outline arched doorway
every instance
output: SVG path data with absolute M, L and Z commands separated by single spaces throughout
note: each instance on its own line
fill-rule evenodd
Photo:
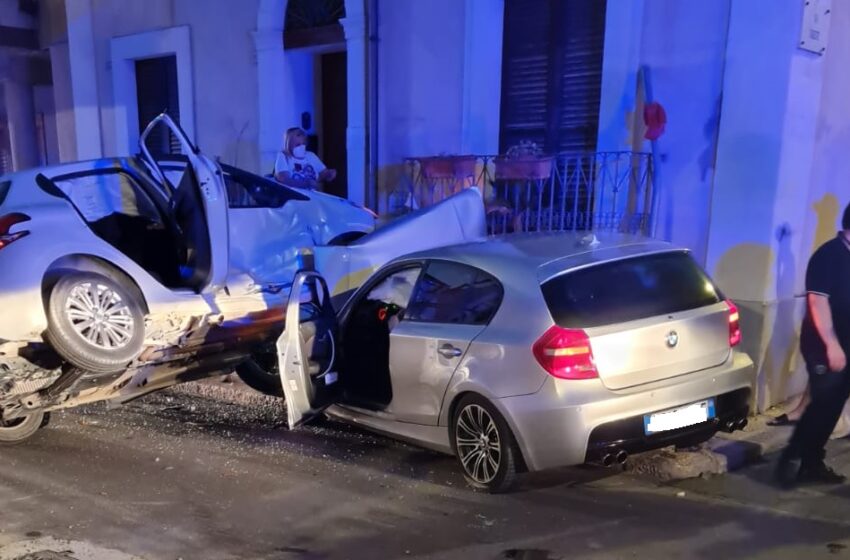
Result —
M 308 133 L 315 137 L 313 147 L 329 166 L 336 167 L 340 175 L 329 190 L 359 203 L 365 203 L 366 169 L 366 29 L 365 2 L 361 0 L 260 0 L 256 34 L 258 81 L 260 92 L 259 114 L 260 130 L 259 140 L 263 169 L 271 167 L 281 143 L 281 134 L 287 127 L 308 125 Z
M 328 167 L 337 170 L 337 178 L 325 186 L 326 192 L 345 198 L 348 196 L 347 155 L 346 144 L 348 93 L 347 82 L 347 53 L 344 28 L 340 22 L 345 16 L 344 0 L 289 0 L 285 15 L 283 43 L 293 80 L 297 82 L 295 94 L 295 108 L 297 123 L 308 132 L 309 138 L 308 148 L 319 156 Z

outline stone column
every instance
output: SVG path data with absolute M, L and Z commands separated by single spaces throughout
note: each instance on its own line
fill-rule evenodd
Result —
M 504 0 L 466 0 L 465 9 L 465 34 L 463 84 L 462 154 L 497 154 L 499 146 L 503 28 L 504 26 Z
M 368 167 L 367 162 L 367 68 L 367 22 L 363 0 L 346 2 L 346 17 L 340 21 L 344 27 L 347 49 L 347 78 L 348 118 L 346 140 L 347 144 L 348 186 L 348 198 L 354 202 L 361 204 L 372 202 L 367 195 L 367 187 L 370 183 L 367 176 Z
M 260 30 L 254 33 L 257 61 L 259 96 L 259 137 L 260 163 L 262 175 L 271 172 L 277 153 L 282 148 L 282 134 L 288 125 L 285 121 L 287 104 L 291 101 L 291 96 L 286 87 L 285 66 L 285 52 L 283 48 L 283 27 Z
M 66 9 L 71 77 L 73 95 L 77 158 L 82 160 L 99 158 L 103 154 L 97 72 L 97 60 L 94 39 L 94 30 L 91 0 L 66 0 Z

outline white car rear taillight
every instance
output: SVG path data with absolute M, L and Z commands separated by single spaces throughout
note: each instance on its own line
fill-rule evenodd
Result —
M 12 213 L 6 215 L 0 216 L 0 249 L 4 248 L 15 241 L 29 234 L 29 231 L 24 230 L 13 232 L 11 230 L 14 226 L 31 220 L 30 216 L 20 213 Z

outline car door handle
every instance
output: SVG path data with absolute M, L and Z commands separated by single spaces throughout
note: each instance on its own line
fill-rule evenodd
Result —
M 463 352 L 460 348 L 455 347 L 450 344 L 443 344 L 438 350 L 439 354 L 446 358 L 455 358 L 461 356 Z

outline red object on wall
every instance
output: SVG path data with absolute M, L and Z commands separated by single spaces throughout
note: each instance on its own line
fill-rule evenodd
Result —
M 667 120 L 666 113 L 663 107 L 658 102 L 653 102 L 645 105 L 644 110 L 644 121 L 647 128 L 645 134 L 645 138 L 649 140 L 657 140 L 663 134 Z

